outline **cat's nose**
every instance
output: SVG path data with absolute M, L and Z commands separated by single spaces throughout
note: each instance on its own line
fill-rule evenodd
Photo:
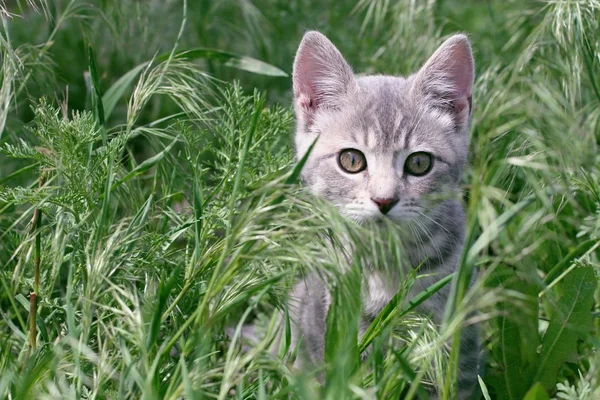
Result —
M 380 210 L 383 214 L 387 214 L 399 200 L 398 199 L 390 198 L 372 198 L 371 200 L 378 206 Z

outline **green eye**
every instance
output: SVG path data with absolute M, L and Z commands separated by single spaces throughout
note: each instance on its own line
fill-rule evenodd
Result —
M 338 162 L 341 168 L 345 171 L 349 173 L 357 173 L 365 170 L 367 165 L 365 157 L 363 153 L 358 150 L 352 149 L 346 149 L 341 151 L 339 155 Z
M 404 170 L 409 174 L 416 176 L 422 176 L 430 172 L 433 165 L 433 159 L 430 153 L 424 152 L 416 152 L 409 155 L 405 163 Z

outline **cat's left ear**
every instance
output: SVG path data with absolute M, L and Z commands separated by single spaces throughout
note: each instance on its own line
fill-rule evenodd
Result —
M 466 123 L 470 115 L 472 104 L 472 90 L 474 79 L 474 61 L 470 44 L 466 35 L 459 34 L 451 37 L 441 45 L 417 74 L 411 88 L 411 92 L 422 99 L 429 105 L 447 112 L 452 113 L 457 124 L 462 125 Z

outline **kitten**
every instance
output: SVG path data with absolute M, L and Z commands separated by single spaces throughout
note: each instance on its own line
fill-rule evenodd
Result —
M 436 281 L 456 270 L 464 240 L 465 213 L 456 197 L 440 195 L 457 192 L 468 151 L 471 96 L 474 77 L 474 63 L 468 37 L 457 34 L 445 41 L 417 73 L 406 78 L 389 76 L 356 76 L 337 48 L 323 35 L 317 32 L 307 32 L 299 46 L 293 68 L 294 105 L 297 123 L 295 137 L 297 155 L 300 159 L 318 137 L 302 172 L 303 180 L 313 193 L 334 203 L 343 214 L 358 222 L 387 218 L 400 226 L 418 220 L 422 229 L 414 246 L 406 246 L 411 268 L 424 262 L 419 271 L 435 275 L 425 279 L 418 279 L 412 290 L 415 295 Z M 325 320 L 331 300 L 324 283 L 313 275 L 295 286 L 290 299 L 293 345 L 301 340 L 304 359 L 311 363 L 322 363 L 324 351 Z M 372 320 L 397 292 L 399 285 L 397 277 L 367 268 L 365 272 L 368 290 L 363 302 L 364 320 Z M 459 399 L 467 398 L 476 388 L 480 347 L 475 328 L 466 328 L 463 333 L 459 379 Z M 420 311 L 430 314 L 438 324 L 441 320 L 449 291 L 448 285 L 421 306 Z

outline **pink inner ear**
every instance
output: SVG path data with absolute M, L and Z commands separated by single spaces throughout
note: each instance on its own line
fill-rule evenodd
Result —
M 294 66 L 293 85 L 295 99 L 304 117 L 306 124 L 310 125 L 313 121 L 315 106 L 316 89 L 314 86 L 314 76 L 313 78 L 314 65 L 313 58 L 305 48 L 300 50 L 296 57 L 296 61 Z
M 313 122 L 317 105 L 317 98 L 319 94 L 317 83 L 318 73 L 323 73 L 318 61 L 312 53 L 312 49 L 302 45 L 295 59 L 293 79 L 293 85 L 295 100 L 299 106 L 306 126 L 310 126 Z
M 310 55 L 298 53 L 294 69 L 293 84 L 295 97 L 300 98 L 304 96 L 308 99 L 314 97 L 315 91 L 314 83 L 310 82 L 314 80 L 311 71 L 314 67 L 305 64 L 312 64 L 306 59 L 311 58 Z
M 448 61 L 450 65 L 441 68 L 448 68 L 451 82 L 453 82 L 454 89 L 458 97 L 470 97 L 471 95 L 474 74 L 472 57 L 470 49 L 464 44 L 457 44 L 451 48 Z
M 466 36 L 462 35 L 456 35 L 447 40 L 432 56 L 419 74 L 417 88 L 422 84 L 421 88 L 435 102 L 439 95 L 450 101 L 455 111 L 461 120 L 468 117 L 471 107 L 471 99 L 474 74 L 473 58 L 470 45 Z
M 457 53 L 450 55 L 455 57 L 450 68 L 451 72 L 450 78 L 453 83 L 454 97 L 454 107 L 460 123 L 466 122 L 470 114 L 472 105 L 472 91 L 473 77 L 472 60 L 470 57 L 470 51 L 468 55 Z
M 293 85 L 295 101 L 299 109 L 305 114 L 308 121 L 312 120 L 317 109 L 321 107 L 336 107 L 341 99 L 347 92 L 354 78 L 351 69 L 335 46 L 322 34 L 315 32 L 308 32 L 304 37 L 300 45 L 294 62 L 293 73 Z
M 319 94 L 318 81 L 323 75 L 327 74 L 327 67 L 320 58 L 318 52 L 320 48 L 309 40 L 308 43 L 303 42 L 300 47 L 296 56 L 294 66 L 293 81 L 294 95 L 301 103 L 302 107 L 307 109 L 312 108 L 309 103 L 314 101 Z

